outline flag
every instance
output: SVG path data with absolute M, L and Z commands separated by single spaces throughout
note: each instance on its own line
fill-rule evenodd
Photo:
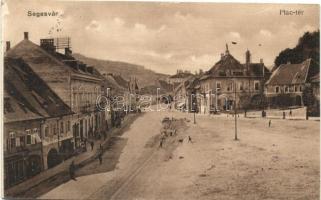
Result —
M 232 44 L 234 44 L 234 45 L 238 43 L 233 41 L 232 40 Z

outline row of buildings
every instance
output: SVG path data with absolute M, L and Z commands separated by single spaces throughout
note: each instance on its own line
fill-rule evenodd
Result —
M 4 155 L 4 175 L 5 189 L 15 185 L 43 171 L 55 166 L 74 155 L 81 152 L 82 144 L 85 140 L 93 140 L 98 138 L 110 127 L 112 114 L 96 104 L 101 95 L 111 99 L 112 95 L 119 89 L 117 84 L 113 84 L 107 74 L 102 75 L 92 66 L 87 65 L 74 58 L 71 51 L 70 38 L 40 39 L 40 46 L 30 41 L 28 32 L 24 32 L 24 39 L 11 49 L 9 40 L 7 43 L 4 61 Z M 126 82 L 127 86 L 120 92 L 133 93 L 138 91 L 137 80 Z M 106 92 L 108 87 L 112 93 Z
M 249 109 L 264 109 L 268 107 L 280 107 L 303 106 L 307 104 L 304 98 L 304 90 L 307 88 L 312 88 L 313 98 L 316 99 L 315 104 L 319 105 L 319 74 L 310 69 L 314 61 L 310 59 L 298 64 L 293 64 L 289 63 L 279 66 L 275 71 L 271 72 L 264 64 L 262 59 L 257 63 L 253 63 L 251 59 L 251 54 L 248 49 L 245 53 L 245 63 L 241 63 L 230 54 L 227 44 L 225 52 L 221 54 L 221 58 L 214 66 L 204 73 L 196 75 L 191 74 L 173 75 L 173 80 L 179 83 L 174 90 L 174 95 L 176 108 L 191 112 L 210 113 L 220 111 L 229 111 L 235 108 L 244 110 Z M 178 82 L 177 77 L 182 77 Z

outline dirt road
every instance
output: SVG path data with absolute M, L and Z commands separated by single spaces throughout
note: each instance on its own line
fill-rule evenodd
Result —
M 115 153 L 120 155 L 118 163 L 114 165 L 114 169 L 98 165 L 98 160 L 95 166 L 90 166 L 79 172 L 81 176 L 76 181 L 72 181 L 60 186 L 46 194 L 41 198 L 106 199 L 319 199 L 319 122 L 310 121 L 272 120 L 272 127 L 268 128 L 268 120 L 238 118 L 239 141 L 234 141 L 234 120 L 230 117 L 197 116 L 197 124 L 192 124 L 193 115 L 181 113 L 151 112 L 138 119 L 131 126 L 120 138 L 121 143 L 115 142 Z M 158 148 L 155 142 L 161 126 L 160 120 L 165 116 L 188 119 L 192 121 L 187 123 L 188 128 L 184 129 L 174 141 L 168 141 L 164 148 Z M 112 154 L 107 154 L 102 163 L 106 163 Z M 85 175 L 88 173 L 92 173 L 96 168 L 97 174 Z M 192 137 L 192 142 L 188 142 L 188 136 Z M 175 142 L 180 138 L 184 140 L 179 143 Z

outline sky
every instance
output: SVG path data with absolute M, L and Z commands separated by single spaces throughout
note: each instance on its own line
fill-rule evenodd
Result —
M 189 70 L 193 72 L 200 69 L 209 70 L 220 58 L 221 53 L 225 52 L 225 44 L 228 44 L 230 53 L 243 64 L 245 60 L 245 52 L 248 48 L 252 55 L 252 62 L 258 62 L 262 58 L 266 66 L 271 67 L 277 54 L 285 48 L 293 48 L 302 34 L 307 31 L 314 31 L 319 29 L 319 5 L 289 4 L 254 4 L 200 3 L 172 3 L 140 2 L 106 2 L 100 1 L 92 2 L 80 1 L 76 2 L 58 1 L 32 1 L 10 0 L 4 4 L 4 41 L 10 41 L 12 47 L 23 39 L 23 32 L 29 32 L 29 39 L 38 45 L 41 38 L 71 37 L 72 51 L 90 57 L 108 60 L 121 61 L 142 65 L 146 68 L 162 73 L 174 74 L 177 69 Z M 28 11 L 35 12 L 58 12 L 58 16 L 44 16 L 40 17 L 28 16 Z M 290 16 L 280 15 L 280 10 L 302 10 L 304 15 L 294 15 Z M 233 45 L 232 41 L 238 43 Z

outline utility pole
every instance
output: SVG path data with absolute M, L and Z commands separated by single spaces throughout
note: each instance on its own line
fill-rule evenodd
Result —
M 234 79 L 234 110 L 235 124 L 235 140 L 238 140 L 237 135 L 237 117 L 236 102 L 236 82 Z

